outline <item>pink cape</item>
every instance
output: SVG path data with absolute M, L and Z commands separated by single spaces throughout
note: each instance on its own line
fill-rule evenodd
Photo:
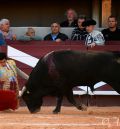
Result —
M 10 109 L 14 110 L 18 108 L 18 101 L 16 97 L 16 93 L 14 91 L 10 90 L 0 90 L 0 111 L 1 111 L 5 110 Z

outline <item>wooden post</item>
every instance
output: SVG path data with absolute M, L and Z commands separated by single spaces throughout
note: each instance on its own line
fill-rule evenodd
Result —
M 111 0 L 102 0 L 102 27 L 107 27 L 107 20 L 108 18 L 111 14 Z
M 96 27 L 98 28 L 100 25 L 100 13 L 101 7 L 100 9 L 101 5 L 100 7 L 100 1 L 98 0 L 93 0 L 92 3 L 92 17 L 95 21 L 96 19 L 97 24 Z

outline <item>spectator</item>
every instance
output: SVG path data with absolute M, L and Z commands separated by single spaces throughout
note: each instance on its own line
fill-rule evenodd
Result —
M 1 32 L 0 35 L 0 46 L 3 45 L 5 45 L 5 40 Z
M 49 40 L 59 42 L 64 41 L 68 39 L 68 36 L 62 33 L 60 33 L 60 27 L 59 23 L 52 23 L 51 26 L 51 33 L 44 37 L 44 40 Z
M 77 14 L 75 10 L 73 9 L 68 9 L 66 12 L 67 20 L 62 22 L 60 25 L 62 27 L 77 27 Z
M 88 46 L 93 47 L 97 45 L 104 45 L 104 43 L 105 41 L 103 36 L 102 33 L 96 30 L 93 29 L 95 29 L 96 21 L 92 19 L 89 19 L 85 21 L 82 23 L 82 26 L 86 28 L 86 30 L 88 33 L 87 38 L 86 36 L 85 44 Z
M 80 17 L 79 15 L 78 22 L 78 27 L 74 29 L 72 33 L 71 40 L 85 40 L 87 35 L 87 33 L 85 29 L 82 25 L 82 24 L 86 19 L 87 18 L 83 15 L 81 15 Z
M 6 41 L 6 39 L 9 40 L 16 40 L 16 35 L 14 34 L 13 33 L 11 29 L 10 28 L 10 21 L 7 19 L 2 19 L 0 22 L 0 31 L 3 35 L 5 39 Z
M 13 60 L 7 58 L 6 54 L 2 52 L 0 52 L 0 89 L 3 90 L 11 90 L 15 92 L 16 94 L 16 98 L 18 97 L 19 93 L 19 88 L 18 84 L 17 75 L 19 75 L 23 78 L 27 80 L 28 79 L 28 75 L 23 72 L 18 68 Z
M 37 40 L 41 40 L 41 38 L 37 36 L 36 37 L 35 31 L 32 27 L 28 27 L 30 28 L 27 28 L 27 32 L 24 34 L 26 35 L 24 35 L 17 39 L 17 40 L 26 41 Z
M 108 19 L 108 28 L 103 30 L 102 31 L 103 34 L 106 41 L 111 41 L 114 40 L 112 41 L 117 40 L 115 41 L 119 40 L 120 40 L 120 30 L 117 26 L 117 20 L 115 16 L 109 16 Z

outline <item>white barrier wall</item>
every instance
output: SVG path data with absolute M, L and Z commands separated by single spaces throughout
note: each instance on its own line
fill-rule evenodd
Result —
M 51 31 L 50 27 L 31 27 L 34 28 L 36 32 L 36 36 L 40 36 L 42 40 L 47 34 L 49 34 Z M 24 35 L 26 32 L 28 27 L 12 27 L 10 28 L 14 31 L 12 32 L 16 34 L 18 39 L 19 39 L 19 37 Z M 60 31 L 61 32 L 67 35 L 69 38 L 70 40 L 72 32 L 74 28 L 62 27 Z M 101 32 L 102 28 L 96 28 L 96 30 L 100 30 Z
M 36 32 L 36 36 L 40 36 L 42 40 L 47 34 L 49 34 L 51 31 L 50 27 L 31 27 L 34 28 Z M 26 32 L 28 27 L 12 27 L 10 28 L 14 31 L 12 32 L 16 34 L 18 39 L 19 39 L 19 37 L 24 35 Z M 74 28 L 61 28 L 60 32 L 64 33 L 65 34 L 70 38 L 71 38 L 71 35 Z

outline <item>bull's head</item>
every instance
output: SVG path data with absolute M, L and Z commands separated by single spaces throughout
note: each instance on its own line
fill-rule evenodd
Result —
M 31 91 L 29 91 L 25 86 L 22 90 L 20 97 L 21 96 L 22 97 L 26 104 L 28 108 L 31 113 L 35 113 L 39 111 L 42 104 L 42 98 L 38 97 L 37 94 Z

